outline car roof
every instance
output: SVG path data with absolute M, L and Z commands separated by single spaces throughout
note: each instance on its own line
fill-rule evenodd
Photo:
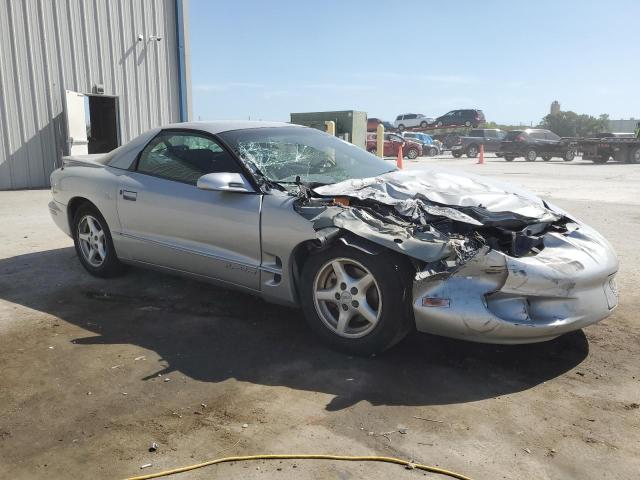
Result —
M 282 122 L 256 121 L 232 120 L 223 120 L 219 121 L 208 121 L 186 122 L 170 124 L 160 127 L 164 130 L 169 129 L 190 129 L 204 131 L 209 133 L 216 134 L 228 131 L 261 128 L 288 127 L 297 127 L 304 128 L 303 126 Z

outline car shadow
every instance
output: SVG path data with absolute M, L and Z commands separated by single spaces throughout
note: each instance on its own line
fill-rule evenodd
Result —
M 77 345 L 131 344 L 155 351 L 168 365 L 165 369 L 139 380 L 144 381 L 160 373 L 177 371 L 202 382 L 221 382 L 231 378 L 262 385 L 281 386 L 335 395 L 326 408 L 331 411 L 343 409 L 363 400 L 375 405 L 437 405 L 469 402 L 525 390 L 558 376 L 575 367 L 588 355 L 589 347 L 585 335 L 579 331 L 545 343 L 515 346 L 484 345 L 416 333 L 391 350 L 374 358 L 351 357 L 330 350 L 318 342 L 306 325 L 300 311 L 269 304 L 253 296 L 186 279 L 132 268 L 123 277 L 107 280 L 93 278 L 82 269 L 72 247 L 0 259 L 0 298 L 56 317 L 87 330 L 87 335 L 71 341 Z

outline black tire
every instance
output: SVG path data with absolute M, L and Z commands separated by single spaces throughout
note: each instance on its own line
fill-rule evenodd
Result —
M 468 158 L 474 158 L 478 156 L 479 150 L 478 146 L 474 144 L 467 146 L 466 154 Z
M 304 266 L 302 274 L 300 290 L 302 307 L 307 321 L 312 330 L 326 343 L 333 348 L 349 354 L 368 356 L 382 352 L 402 340 L 415 327 L 411 312 L 412 298 L 410 270 L 402 257 L 392 252 L 386 252 L 376 255 L 371 255 L 356 249 L 344 246 L 336 246 L 312 255 Z M 375 279 L 379 288 L 381 303 L 379 319 L 371 331 L 359 338 L 345 338 L 329 327 L 320 316 L 316 303 L 314 289 L 316 278 L 330 261 L 336 259 L 344 259 L 353 260 L 368 269 Z
M 93 204 L 86 202 L 80 206 L 74 214 L 73 223 L 73 229 L 72 233 L 76 252 L 83 267 L 92 275 L 103 278 L 108 278 L 116 276 L 124 272 L 124 266 L 119 260 L 116 253 L 108 224 L 97 208 Z M 99 265 L 92 265 L 89 260 L 86 258 L 83 245 L 87 245 L 86 241 L 81 242 L 80 238 L 81 222 L 84 226 L 85 219 L 90 217 L 96 221 L 103 236 L 103 247 L 105 254 Z
M 628 163 L 640 163 L 640 147 L 635 147 L 630 150 L 628 159 Z
M 576 151 L 573 149 L 568 149 L 565 153 L 563 157 L 563 160 L 566 161 L 573 161 L 576 155 Z
M 464 153 L 460 150 L 453 152 L 452 153 L 453 157 L 456 158 L 461 158 L 463 154 Z
M 409 148 L 407 151 L 407 157 L 410 159 L 414 159 L 418 157 L 419 153 L 417 149 L 413 148 Z
M 442 121 L 438 121 L 436 124 L 436 127 L 440 128 L 440 126 L 441 128 L 443 124 Z
M 543 155 L 542 156 L 543 161 L 547 162 L 551 160 L 553 156 L 545 154 Z
M 593 158 L 593 162 L 597 164 L 604 164 L 608 162 L 610 157 L 607 155 L 603 155 L 598 158 L 594 159 Z
M 467 127 L 471 127 L 472 125 L 470 121 L 466 121 L 464 125 Z
M 405 130 L 405 128 L 404 124 L 399 124 L 397 128 L 399 132 L 400 131 L 401 132 Z
M 513 161 L 515 157 L 511 155 L 504 155 L 504 159 L 508 162 L 512 162 Z
M 366 150 L 369 151 L 367 152 L 374 154 L 376 154 L 377 150 L 376 148 L 370 148 Z
M 428 150 L 428 155 L 433 157 L 438 155 L 438 149 L 434 147 L 430 147 Z
M 426 121 L 422 121 L 420 124 L 421 129 L 422 128 L 426 128 L 428 127 L 428 123 Z
M 534 162 L 537 158 L 537 154 L 536 150 L 532 149 L 528 149 L 525 153 L 524 156 L 525 160 L 529 162 Z

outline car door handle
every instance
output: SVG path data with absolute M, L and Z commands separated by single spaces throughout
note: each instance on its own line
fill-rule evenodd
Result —
M 136 201 L 137 197 L 137 192 L 133 191 L 123 190 L 121 190 L 121 194 L 124 200 L 135 201 Z

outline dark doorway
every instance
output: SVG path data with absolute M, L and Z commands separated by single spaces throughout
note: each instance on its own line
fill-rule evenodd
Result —
M 87 115 L 88 154 L 105 153 L 117 148 L 120 144 L 120 138 L 118 106 L 118 97 L 99 95 L 85 95 L 85 111 Z

